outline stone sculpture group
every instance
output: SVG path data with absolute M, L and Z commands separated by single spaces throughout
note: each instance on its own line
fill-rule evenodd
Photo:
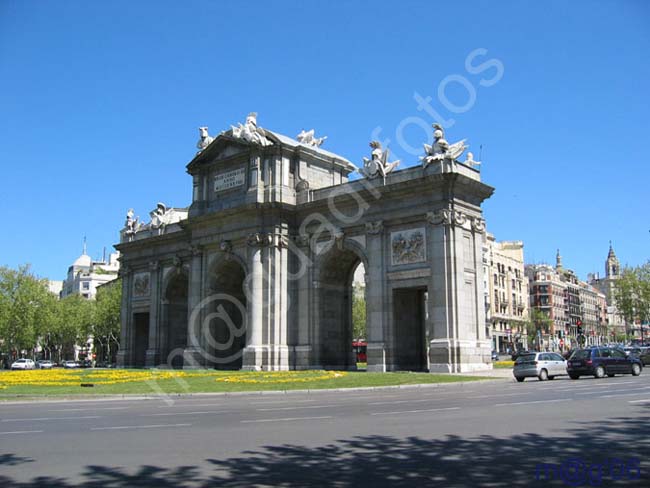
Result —
M 469 146 L 465 144 L 466 139 L 450 144 L 445 140 L 444 128 L 435 122 L 432 126 L 434 130 L 433 135 L 434 141 L 432 145 L 424 144 L 425 155 L 420 158 L 423 168 L 433 163 L 440 163 L 444 161 L 459 162 L 458 159 Z M 384 178 L 398 166 L 401 161 L 388 162 L 389 149 L 382 149 L 381 143 L 377 141 L 371 141 L 369 145 L 372 149 L 370 158 L 363 157 L 363 167 L 357 171 L 369 179 L 380 177 Z M 268 138 L 265 130 L 257 125 L 257 113 L 251 112 L 247 117 L 244 124 L 240 123 L 236 126 L 231 126 L 231 133 L 232 137 L 263 146 L 267 146 L 273 144 Z M 314 129 L 307 131 L 303 129 L 295 138 L 302 145 L 319 148 L 328 137 L 315 137 Z M 208 127 L 199 127 L 200 138 L 197 144 L 198 151 L 197 155 L 207 148 L 214 139 L 208 133 Z M 462 163 L 473 168 L 481 164 L 473 159 L 473 154 L 470 152 Z

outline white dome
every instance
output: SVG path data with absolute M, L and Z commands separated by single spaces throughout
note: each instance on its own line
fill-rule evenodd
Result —
M 92 263 L 91 261 L 91 257 L 86 254 L 82 254 L 73 264 L 74 267 L 90 267 Z

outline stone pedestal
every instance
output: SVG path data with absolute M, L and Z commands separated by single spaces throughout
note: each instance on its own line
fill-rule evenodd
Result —
M 294 357 L 292 362 L 295 366 L 295 370 L 306 370 L 312 368 L 311 362 L 312 352 L 312 347 L 308 345 L 300 345 L 293 348 Z
M 247 371 L 261 371 L 262 369 L 264 354 L 264 348 L 261 346 L 255 346 L 251 345 L 244 348 L 243 353 L 243 361 L 242 370 Z
M 116 364 L 118 368 L 122 368 L 129 367 L 130 365 L 130 353 L 131 352 L 126 349 L 120 349 L 117 354 L 116 359 L 117 364 Z
M 490 341 L 469 341 L 438 339 L 430 342 L 429 353 L 429 371 L 432 373 L 457 373 L 492 370 Z
M 161 361 L 160 360 L 160 353 L 158 349 L 149 349 L 146 351 L 145 362 L 145 367 L 154 367 L 159 365 Z
M 386 372 L 386 354 L 385 345 L 382 343 L 371 343 L 373 342 L 367 344 L 367 372 Z
M 183 369 L 201 369 L 205 367 L 205 360 L 204 355 L 199 347 L 189 347 L 184 350 L 183 355 Z

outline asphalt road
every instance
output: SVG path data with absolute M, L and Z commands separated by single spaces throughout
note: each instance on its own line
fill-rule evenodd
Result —
M 599 380 L 584 377 L 577 381 L 559 378 L 545 382 L 530 380 L 520 384 L 510 380 L 398 389 L 228 396 L 204 395 L 180 398 L 76 401 L 0 404 L 0 487 L 32 487 L 101 486 L 105 488 L 141 486 L 341 486 L 456 487 L 503 486 L 650 486 L 650 369 L 637 378 L 627 375 Z

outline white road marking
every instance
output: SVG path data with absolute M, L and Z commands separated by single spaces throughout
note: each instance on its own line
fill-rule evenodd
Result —
M 285 400 L 279 400 L 259 402 L 251 402 L 250 405 L 254 406 L 258 406 L 280 404 L 293 403 L 291 404 L 302 403 L 312 403 L 316 401 L 317 400 L 295 400 L 287 399 Z
M 144 414 L 140 415 L 144 417 L 155 416 L 169 416 L 190 415 L 211 414 L 232 413 L 228 411 L 196 411 L 192 412 L 180 412 L 166 413 Z
M 158 408 L 169 408 L 190 407 L 212 407 L 223 406 L 222 402 L 217 404 L 212 403 L 202 404 L 196 404 L 192 403 L 190 404 L 180 404 L 166 405 L 156 407 Z
M 22 434 L 35 433 L 42 433 L 45 431 L 39 430 L 32 430 L 28 431 L 22 431 L 4 432 L 0 432 L 0 435 Z
M 611 395 L 604 395 L 598 398 L 614 398 L 622 396 L 627 396 L 644 395 L 648 393 L 646 392 L 636 392 L 632 393 L 615 394 Z
M 637 403 L 650 403 L 650 399 L 642 399 L 638 400 L 628 401 L 628 403 L 636 404 Z
M 81 408 L 67 409 L 63 409 L 49 410 L 49 412 L 66 412 L 83 411 L 87 411 L 110 410 L 122 410 L 130 408 L 128 407 L 98 407 L 96 408 Z
M 313 406 L 308 406 L 284 407 L 257 408 L 256 411 L 278 411 L 293 410 L 314 409 L 338 407 L 342 405 L 319 405 Z
M 330 416 L 320 416 L 318 417 L 304 417 L 282 418 L 269 419 L 249 420 L 243 420 L 239 423 L 252 423 L 275 422 L 290 421 L 309 420 L 330 419 L 334 417 Z
M 513 396 L 522 395 L 526 393 L 524 392 L 519 392 L 517 393 L 509 393 L 501 394 L 485 395 L 471 396 L 465 397 L 463 398 L 470 399 L 493 398 L 497 398 L 505 396 Z
M 551 400 L 544 400 L 534 401 L 522 402 L 502 403 L 496 404 L 493 406 L 497 407 L 506 406 L 527 405 L 529 404 L 550 403 L 570 401 L 571 401 L 571 399 L 555 399 Z
M 382 412 L 378 412 L 369 414 L 375 416 L 378 415 L 391 415 L 411 413 L 418 413 L 433 412 L 446 411 L 459 410 L 461 407 L 449 407 L 445 408 L 438 408 L 430 409 L 412 410 L 402 411 Z
M 370 402 L 366 404 L 368 405 L 381 405 L 402 404 L 407 403 L 426 402 L 430 402 L 433 400 L 429 398 L 427 399 L 420 399 L 408 400 L 394 401 L 374 402 Z
M 91 428 L 90 430 L 94 431 L 107 430 L 115 430 L 138 429 L 158 428 L 175 427 L 185 427 L 193 425 L 185 422 L 184 424 L 162 424 L 142 425 L 124 426 L 102 427 Z
M 579 392 L 575 394 L 579 395 L 583 395 L 598 394 L 607 393 L 630 392 L 633 390 L 627 389 L 624 389 L 620 390 L 610 390 L 606 392 L 601 391 L 587 392 Z M 648 392 L 639 392 L 638 390 L 645 390 L 650 389 L 650 387 L 641 387 L 637 389 L 637 392 L 642 394 L 646 394 Z
M 92 419 L 102 418 L 99 416 L 80 416 L 78 417 L 52 417 L 30 418 L 6 419 L 2 419 L 2 422 L 10 422 L 31 421 L 35 421 L 68 420 Z

